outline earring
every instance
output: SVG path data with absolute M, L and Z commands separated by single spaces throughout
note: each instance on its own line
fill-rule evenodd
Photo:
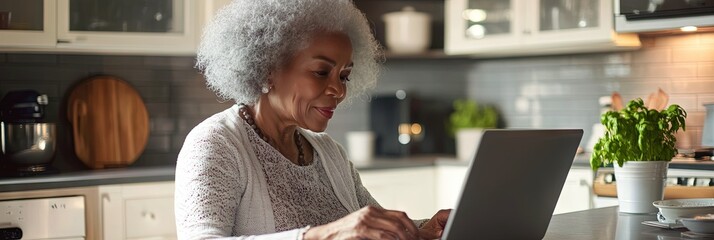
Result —
M 271 89 L 266 86 L 264 86 L 261 88 L 261 92 L 264 94 L 267 94 L 270 90 Z

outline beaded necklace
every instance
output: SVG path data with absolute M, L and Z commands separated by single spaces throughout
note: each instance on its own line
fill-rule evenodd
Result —
M 267 143 L 274 146 L 271 140 L 267 136 L 263 134 L 259 127 L 256 125 L 255 121 L 248 110 L 246 105 L 241 103 L 239 106 L 239 112 L 242 119 L 255 131 L 257 135 Z M 306 166 L 307 164 L 304 157 L 303 148 L 300 132 L 296 130 L 294 133 L 294 138 L 295 142 L 298 152 L 298 166 Z

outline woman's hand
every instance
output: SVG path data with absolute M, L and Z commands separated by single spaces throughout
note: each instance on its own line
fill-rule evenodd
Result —
M 404 212 L 382 209 L 375 207 L 367 206 L 342 218 L 330 223 L 323 225 L 314 227 L 305 232 L 304 239 L 398 239 L 403 240 L 418 239 L 419 235 L 419 231 L 412 221 Z
M 419 229 L 419 236 L 424 239 L 437 239 L 441 237 L 443 233 L 444 229 L 450 213 L 451 209 L 447 209 L 443 210 L 439 210 L 428 222 L 421 226 L 421 229 Z

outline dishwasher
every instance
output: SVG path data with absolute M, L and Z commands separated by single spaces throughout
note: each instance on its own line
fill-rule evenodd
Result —
M 33 240 L 38 239 L 61 239 L 65 240 L 84 239 L 86 235 L 85 226 L 85 201 L 84 196 L 68 196 L 64 197 L 57 197 L 24 199 L 4 200 L 0 201 L 0 240 L 13 239 Z

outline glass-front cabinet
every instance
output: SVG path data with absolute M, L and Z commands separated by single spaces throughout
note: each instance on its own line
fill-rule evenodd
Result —
M 195 8 L 195 0 L 58 0 L 57 48 L 64 48 L 119 49 L 141 52 L 149 51 L 186 52 L 195 52 L 195 35 L 196 27 L 194 23 L 195 11 L 189 11 Z
M 459 19 L 446 24 L 449 29 L 448 24 L 453 24 L 455 29 L 458 27 L 459 31 L 453 31 L 452 34 L 457 34 L 460 36 L 450 39 L 456 41 L 455 45 L 462 45 L 475 41 L 494 46 L 506 46 L 519 43 L 521 39 L 517 38 L 521 33 L 521 26 L 517 25 L 515 21 L 517 13 L 515 8 L 517 0 L 464 0 L 457 6 L 447 6 L 447 12 L 450 11 L 459 16 L 449 16 L 447 13 L 447 18 Z M 449 7 L 458 8 L 458 10 L 451 10 Z
M 0 3 L 0 46 L 36 47 L 51 46 L 55 45 L 56 31 L 56 27 L 55 23 L 56 15 L 56 0 L 2 0 Z
M 614 34 L 612 0 L 446 0 L 445 30 L 445 50 L 447 54 L 464 55 L 523 55 L 552 53 L 579 52 L 638 48 L 640 44 L 637 34 Z
M 226 4 L 228 0 L 0 0 L 0 48 L 4 51 L 27 51 L 76 52 L 135 54 L 160 54 L 177 55 L 194 54 L 202 25 L 220 7 Z

